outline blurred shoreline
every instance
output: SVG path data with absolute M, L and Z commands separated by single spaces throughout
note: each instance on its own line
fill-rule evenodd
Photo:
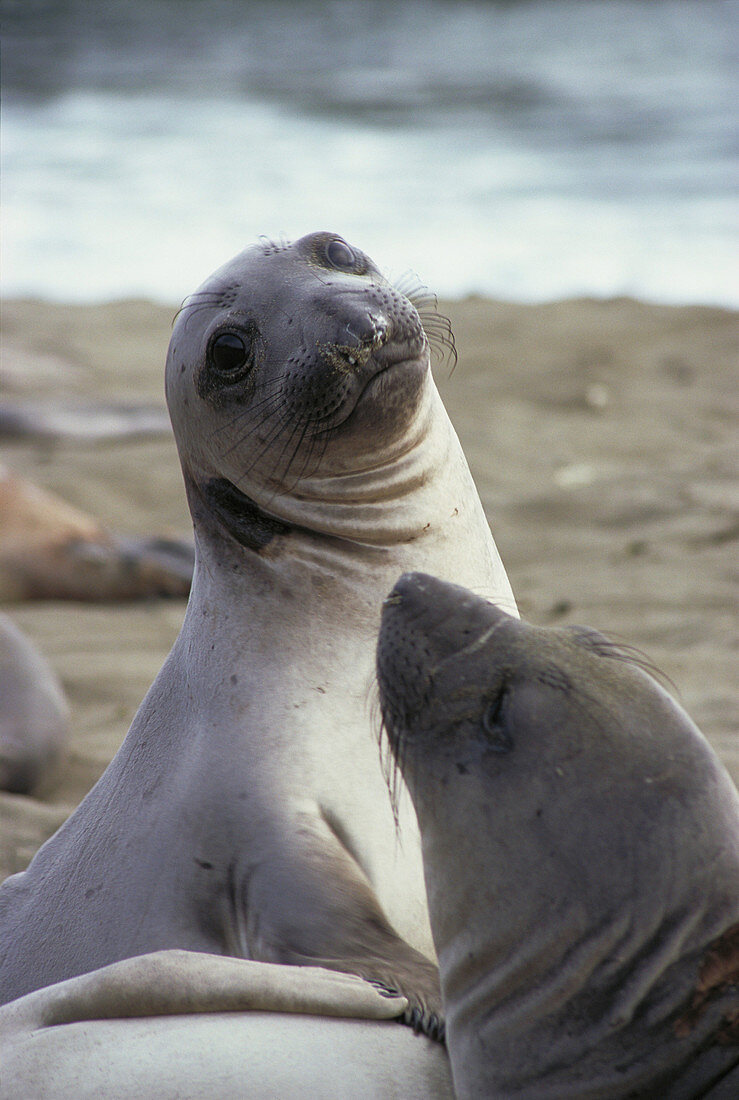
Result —
M 660 301 L 739 304 L 735 265 L 736 217 L 735 6 L 718 0 L 587 0 L 528 0 L 524 3 L 480 3 L 473 0 L 248 0 L 100 0 L 37 0 L 7 5 L 3 38 L 3 286 L 5 294 L 44 294 L 56 300 L 102 301 L 121 296 L 184 297 L 203 277 L 263 233 L 293 239 L 320 229 L 339 232 L 397 279 L 411 262 L 421 281 L 445 297 L 477 293 L 535 302 L 581 294 L 627 294 Z

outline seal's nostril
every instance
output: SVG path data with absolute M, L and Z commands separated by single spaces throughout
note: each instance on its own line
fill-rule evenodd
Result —
M 388 339 L 389 325 L 387 320 L 383 317 L 368 313 L 345 324 L 345 330 L 351 339 L 358 347 L 376 349 L 384 345 Z
M 371 339 L 371 344 L 373 348 L 378 348 L 382 346 L 387 342 L 388 334 L 388 327 L 386 321 L 373 320 L 373 333 Z

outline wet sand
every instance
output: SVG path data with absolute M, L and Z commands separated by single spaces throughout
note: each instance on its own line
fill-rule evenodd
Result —
M 473 298 L 440 306 L 452 319 L 460 359 L 452 374 L 443 362 L 435 368 L 438 384 L 464 446 L 524 617 L 543 624 L 587 623 L 643 650 L 674 684 L 680 700 L 707 735 L 739 783 L 739 693 L 736 676 L 738 496 L 737 480 L 737 376 L 739 315 L 707 307 L 659 307 L 628 299 L 567 301 L 532 307 Z M 0 877 L 22 868 L 94 783 L 116 750 L 179 629 L 186 605 L 181 600 L 101 606 L 51 602 L 4 605 L 58 671 L 71 702 L 73 734 L 69 754 L 55 785 L 39 799 L 0 794 Z M 163 368 L 174 309 L 133 301 L 85 307 L 12 300 L 3 305 L 2 394 L 18 400 L 163 403 Z M 0 460 L 125 534 L 188 534 L 190 527 L 174 441 L 168 438 L 103 442 L 0 442 Z

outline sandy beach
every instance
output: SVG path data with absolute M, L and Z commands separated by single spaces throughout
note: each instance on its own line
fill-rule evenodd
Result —
M 739 696 L 736 679 L 736 545 L 739 505 L 736 475 L 736 368 L 739 337 L 738 314 L 716 308 L 654 306 L 629 299 L 565 301 L 533 307 L 474 298 L 440 305 L 452 320 L 460 359 L 455 370 L 438 363 L 437 382 L 462 441 L 524 617 L 541 624 L 587 623 L 641 649 L 661 669 L 739 783 Z M 21 869 L 91 787 L 116 750 L 179 629 L 186 605 L 181 600 L 103 606 L 42 602 L 4 606 L 56 668 L 71 702 L 73 737 L 56 785 L 37 799 L 0 794 L 0 877 Z M 13 299 L 3 304 L 2 394 L 20 400 L 163 402 L 163 366 L 175 308 L 131 300 L 87 308 Z M 125 534 L 189 534 L 189 520 L 173 438 L 96 443 L 1 443 L 0 460 Z

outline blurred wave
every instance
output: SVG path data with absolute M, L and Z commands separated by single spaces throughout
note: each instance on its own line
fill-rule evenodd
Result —
M 738 7 L 720 0 L 532 0 L 516 3 L 438 0 L 252 0 L 101 0 L 19 0 L 5 4 L 3 54 L 3 292 L 84 301 L 139 294 L 170 302 L 187 294 L 215 267 L 260 234 L 294 236 L 320 228 L 336 230 L 369 252 L 393 276 L 412 265 L 424 281 L 443 294 L 485 293 L 527 300 L 578 294 L 632 294 L 664 301 L 739 302 L 735 265 L 736 64 L 731 45 Z

